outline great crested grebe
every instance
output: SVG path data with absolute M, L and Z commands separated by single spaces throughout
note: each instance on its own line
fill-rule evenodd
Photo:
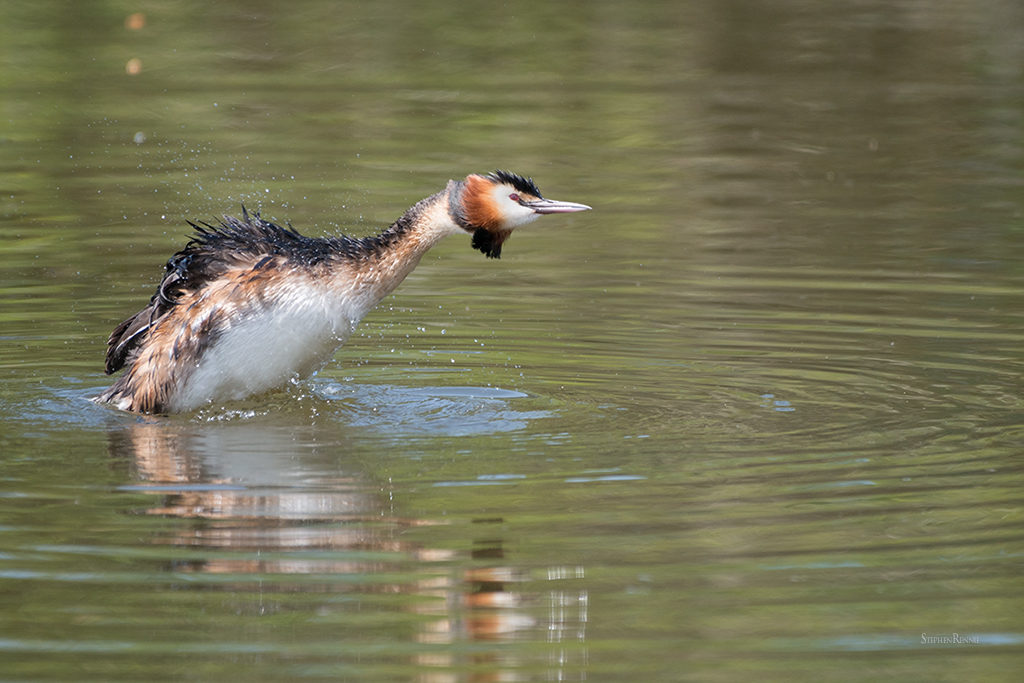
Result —
M 500 169 L 486 175 L 472 174 L 414 205 L 380 235 L 358 239 L 345 236 L 311 238 L 244 212 L 241 219 L 225 215 L 218 225 L 189 223 L 196 232 L 183 249 L 170 258 L 156 292 L 145 308 L 116 327 L 109 338 L 104 370 L 109 375 L 126 366 L 128 370 L 94 400 L 139 413 L 188 412 L 214 401 L 239 399 L 282 386 L 292 379 L 309 376 L 323 366 L 347 339 L 363 316 L 399 285 L 430 247 L 447 235 L 470 232 L 473 246 L 490 258 L 499 258 L 503 244 L 514 229 L 543 215 L 589 210 L 589 205 L 544 199 L 531 179 Z

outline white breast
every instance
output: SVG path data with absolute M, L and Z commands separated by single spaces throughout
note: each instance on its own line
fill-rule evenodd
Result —
M 173 412 L 190 411 L 212 402 L 240 399 L 282 386 L 291 380 L 309 376 L 321 368 L 352 333 L 361 318 L 372 305 L 355 297 L 341 297 L 337 291 L 303 282 L 276 292 L 273 299 L 262 305 L 244 306 L 227 316 L 228 322 L 219 328 L 216 340 L 205 351 L 194 369 L 171 398 L 169 408 Z

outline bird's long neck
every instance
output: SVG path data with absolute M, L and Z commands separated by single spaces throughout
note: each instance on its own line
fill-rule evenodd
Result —
M 341 258 L 336 264 L 338 284 L 350 289 L 365 305 L 365 310 L 369 310 L 398 286 L 417 265 L 424 253 L 448 235 L 464 232 L 452 214 L 452 206 L 458 199 L 461 184 L 451 180 L 445 190 L 422 200 L 408 210 L 379 236 L 362 239 L 363 253 L 357 259 Z

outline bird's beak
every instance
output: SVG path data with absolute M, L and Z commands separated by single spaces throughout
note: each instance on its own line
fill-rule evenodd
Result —
M 593 208 L 588 205 L 564 201 L 542 199 L 520 202 L 525 206 L 531 209 L 538 214 L 547 214 L 568 213 L 590 210 Z

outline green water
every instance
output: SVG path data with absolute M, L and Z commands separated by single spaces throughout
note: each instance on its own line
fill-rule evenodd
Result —
M 1024 669 L 1024 418 L 1024 14 L 1017 3 L 795 2 L 377 3 L 6 2 L 0 35 L 0 679 L 17 680 L 669 681 L 826 680 L 1014 681 Z M 500 167 L 532 175 L 546 196 L 592 204 L 594 212 L 547 218 L 512 237 L 495 263 L 455 236 L 433 250 L 315 379 L 271 395 L 172 418 L 136 418 L 86 401 L 110 381 L 101 371 L 107 333 L 149 299 L 168 256 L 184 243 L 188 219 L 205 220 L 246 206 L 312 235 L 375 232 L 450 179 Z

